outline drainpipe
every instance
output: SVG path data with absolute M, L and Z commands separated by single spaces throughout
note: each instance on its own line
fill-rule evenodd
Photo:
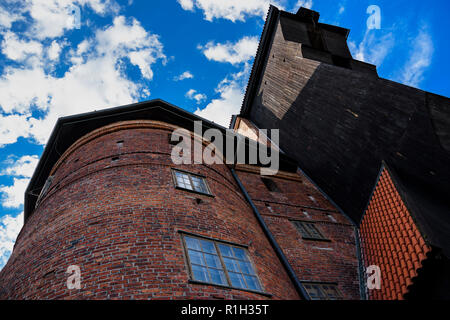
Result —
M 311 300 L 305 289 L 297 277 L 295 273 L 281 249 L 269 230 L 258 210 L 251 199 L 236 173 L 235 172 L 234 168 L 230 168 L 233 176 L 244 196 L 252 208 L 255 215 L 259 223 L 262 228 L 264 233 L 272 246 L 281 262 L 300 297 L 305 300 Z

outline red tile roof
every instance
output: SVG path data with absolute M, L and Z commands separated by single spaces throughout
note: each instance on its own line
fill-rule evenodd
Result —
M 403 295 L 408 292 L 408 286 L 412 284 L 412 279 L 417 276 L 417 270 L 422 267 L 421 262 L 426 259 L 426 255 L 431 249 L 425 242 L 403 201 L 396 189 L 388 171 L 384 167 L 360 226 L 361 247 L 365 267 L 372 265 L 379 265 L 381 273 L 381 289 L 368 290 L 368 299 L 403 299 Z

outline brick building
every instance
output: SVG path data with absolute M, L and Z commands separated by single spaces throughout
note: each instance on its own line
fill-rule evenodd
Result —
M 233 116 L 230 127 L 245 139 L 246 150 L 252 147 L 251 139 L 263 142 L 257 128 L 280 128 L 280 158 L 280 169 L 275 176 L 260 176 L 261 160 L 254 164 L 239 164 L 232 158 L 222 164 L 174 164 L 171 158 L 173 143 L 169 138 L 174 129 L 186 129 L 190 140 L 200 142 L 201 150 L 192 149 L 192 157 L 213 143 L 194 133 L 195 121 L 202 120 L 201 132 L 214 128 L 225 134 L 227 129 L 160 100 L 155 100 L 58 119 L 25 194 L 25 222 L 8 263 L 0 272 L 0 299 L 366 299 L 394 299 L 448 296 L 449 269 L 448 256 L 449 207 L 444 196 L 448 190 L 449 108 L 448 99 L 378 78 L 375 67 L 352 59 L 346 44 L 347 29 L 319 23 L 317 12 L 301 8 L 296 15 L 270 7 L 240 115 Z M 364 269 L 370 265 L 379 265 L 381 273 L 381 289 L 367 290 Z M 69 290 L 67 268 L 73 265 L 80 266 L 82 288 Z M 226 146 L 218 156 L 225 158 L 230 147 Z M 406 102 L 415 106 L 401 107 Z

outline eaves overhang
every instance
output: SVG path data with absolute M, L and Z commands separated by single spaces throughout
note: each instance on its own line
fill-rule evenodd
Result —
M 208 129 L 216 129 L 225 134 L 227 129 L 220 125 L 203 118 L 160 99 L 152 100 L 75 115 L 63 117 L 58 119 L 32 176 L 25 192 L 24 207 L 24 220 L 26 221 L 33 213 L 39 193 L 46 181 L 53 167 L 61 156 L 72 144 L 85 135 L 94 130 L 115 122 L 131 120 L 153 120 L 165 122 L 190 131 L 194 131 L 194 121 L 202 121 L 202 134 Z M 297 166 L 296 162 L 287 156 L 280 154 L 280 169 L 287 171 L 295 171 Z M 248 148 L 248 140 L 245 140 L 246 145 Z

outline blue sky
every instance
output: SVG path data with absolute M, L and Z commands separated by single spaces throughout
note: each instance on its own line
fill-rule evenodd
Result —
M 448 38 L 450 3 L 444 0 L 423 1 L 415 0 L 378 1 L 352 0 L 280 0 L 276 1 L 256 0 L 164 0 L 159 1 L 129 0 L 0 0 L 0 269 L 6 262 L 23 221 L 23 194 L 55 122 L 58 117 L 156 98 L 160 98 L 187 110 L 226 126 L 232 113 L 238 113 L 268 7 L 269 2 L 284 10 L 295 12 L 301 4 L 320 12 L 320 21 L 351 29 L 348 41 L 354 58 L 376 64 L 380 76 L 442 95 L 450 96 L 448 55 L 450 51 Z M 369 16 L 366 10 L 370 4 L 380 7 L 381 19 L 380 29 L 368 29 L 366 22 Z

